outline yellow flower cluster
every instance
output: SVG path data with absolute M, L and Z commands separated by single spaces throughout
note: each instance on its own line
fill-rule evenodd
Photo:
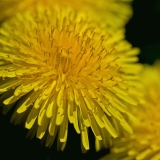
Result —
M 160 158 L 160 140 L 159 136 L 160 132 L 160 102 L 160 85 L 159 81 L 160 77 L 160 63 L 158 62 L 152 66 L 146 65 L 142 74 L 141 78 L 144 82 L 145 88 L 144 92 L 145 94 L 145 98 L 146 102 L 142 105 L 140 105 L 136 108 L 133 109 L 133 113 L 136 115 L 139 120 L 139 122 L 135 123 L 132 122 L 132 127 L 134 132 L 132 135 L 128 135 L 126 132 L 122 138 L 118 138 L 114 140 L 110 155 L 105 156 L 100 160 L 107 160 L 105 159 L 114 160 L 159 160 Z
M 33 8 L 39 3 L 43 4 L 43 6 L 48 6 L 56 4 L 54 3 L 58 3 L 61 5 L 70 5 L 68 6 L 73 7 L 78 11 L 82 11 L 86 13 L 86 15 L 88 15 L 93 18 L 92 19 L 97 21 L 102 25 L 108 25 L 114 27 L 123 27 L 128 21 L 131 18 L 132 14 L 132 9 L 130 3 L 131 5 L 132 0 L 105 0 L 94 1 L 92 0 L 77 0 L 79 1 L 71 0 L 47 0 L 47 3 L 46 0 L 22 0 L 24 1 L 19 0 L 15 0 L 11 1 L 1 0 L 0 3 L 0 10 L 1 12 L 0 17 L 0 21 L 3 21 L 11 17 L 18 12 L 22 12 L 31 8 Z
M 81 0 L 75 3 L 71 0 L 65 1 L 49 0 L 45 5 L 43 0 L 38 2 L 31 0 L 27 1 L 13 1 L 8 4 L 1 1 L 0 6 L 4 14 L 0 17 L 1 22 L 0 39 L 0 78 L 0 100 L 4 115 L 15 105 L 16 108 L 11 120 L 14 124 L 24 124 L 29 131 L 28 135 L 32 137 L 36 134 L 36 138 L 45 139 L 45 146 L 50 147 L 58 133 L 58 143 L 59 149 L 64 150 L 67 141 L 68 127 L 69 122 L 73 124 L 77 133 L 81 135 L 82 151 L 84 152 L 89 149 L 88 127 L 91 128 L 95 136 L 95 146 L 97 151 L 104 147 L 109 147 L 111 144 L 111 137 L 117 138 L 121 133 L 123 127 L 127 132 L 132 133 L 132 129 L 124 117 L 135 120 L 135 118 L 130 111 L 132 107 L 137 106 L 143 99 L 143 94 L 140 92 L 142 85 L 139 79 L 139 74 L 142 68 L 141 64 L 136 63 L 138 60 L 139 48 L 132 48 L 131 44 L 125 40 L 125 30 L 122 28 L 129 18 L 132 12 L 130 6 L 126 3 L 122 1 L 106 0 L 102 0 L 97 4 L 91 1 Z M 120 7 L 125 8 L 119 12 Z M 14 14 L 15 8 L 17 12 Z

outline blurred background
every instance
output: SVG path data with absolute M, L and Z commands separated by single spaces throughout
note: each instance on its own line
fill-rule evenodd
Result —
M 97 160 L 109 152 L 110 151 L 105 149 L 98 152 L 95 151 L 94 142 L 94 137 L 90 129 L 89 131 L 90 149 L 86 154 L 81 154 L 80 140 L 80 136 L 75 131 L 72 125 L 69 125 L 69 130 L 67 144 L 65 149 L 63 152 L 57 151 L 56 145 L 56 141 L 50 149 L 46 148 L 42 145 L 41 145 L 39 140 L 35 138 L 31 140 L 26 139 L 27 130 L 22 128 L 21 126 L 15 126 L 9 122 L 11 116 L 14 110 L 11 110 L 8 114 L 4 116 L 1 112 L 2 108 L 0 108 L 0 146 L 1 150 L 0 151 L 2 160 L 8 160 L 12 159 L 19 160 L 61 160 L 65 159 L 70 160 Z M 141 63 L 147 63 L 152 64 L 156 59 L 160 58 L 160 0 L 134 0 L 133 5 L 134 15 L 126 26 L 126 38 L 132 45 L 141 49 L 141 53 L 139 57 Z
M 127 30 L 126 34 L 126 38 L 132 45 L 140 48 L 141 49 L 141 53 L 139 56 L 139 58 L 141 63 L 146 63 L 153 64 L 153 63 L 155 60 L 160 58 L 160 0 L 134 0 L 133 4 L 133 8 L 134 14 L 132 18 L 126 26 L 126 30 Z

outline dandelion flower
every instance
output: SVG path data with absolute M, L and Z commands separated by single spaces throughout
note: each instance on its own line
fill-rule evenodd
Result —
M 58 3 L 70 5 L 71 6 L 78 10 L 82 11 L 82 10 L 86 12 L 86 14 L 90 15 L 93 19 L 94 20 L 96 20 L 101 23 L 103 21 L 105 25 L 110 25 L 113 27 L 123 27 L 128 21 L 132 15 L 132 11 L 131 4 L 132 0 L 125 1 L 123 0 L 118 0 L 120 1 L 114 0 L 101 0 L 97 1 L 89 0 L 81 0 L 77 1 L 71 0 L 46 0 L 39 0 L 38 2 L 35 0 L 26 0 L 20 1 L 22 0 L 11 1 L 1 0 L 0 5 L 1 14 L 0 17 L 0 21 L 4 20 L 14 15 L 15 13 L 24 11 L 25 9 L 30 8 L 36 4 L 34 3 L 43 3 L 45 6 L 54 4 L 58 2 Z
M 72 123 L 77 133 L 81 135 L 82 143 L 82 150 L 89 150 L 88 129 L 90 126 L 96 138 L 96 149 L 98 150 L 103 146 L 107 146 L 109 142 L 109 136 L 118 137 L 118 127 L 123 128 L 129 132 L 133 132 L 129 125 L 123 117 L 123 114 L 132 117 L 127 106 L 133 107 L 137 105 L 142 96 L 137 89 L 140 87 L 138 74 L 142 67 L 140 64 L 135 63 L 138 59 L 136 55 L 140 52 L 138 48 L 133 48 L 128 42 L 124 40 L 124 29 L 113 30 L 110 28 L 105 28 L 105 30 L 98 24 L 89 19 L 83 12 L 78 12 L 71 8 L 66 6 L 60 6 L 57 4 L 46 8 L 40 5 L 22 14 L 18 14 L 11 19 L 3 23 L 1 28 L 0 43 L 1 47 L 0 56 L 0 76 L 2 79 L 0 82 L 0 91 L 1 95 L 0 100 L 4 109 L 2 113 L 6 114 L 15 104 L 16 108 L 11 120 L 15 124 L 25 123 L 25 127 L 30 130 L 28 134 L 32 137 L 35 133 L 37 138 L 41 139 L 45 139 L 46 146 L 51 146 L 57 133 L 58 137 L 59 148 L 63 150 L 67 140 L 68 126 L 68 122 Z
M 142 75 L 142 79 L 144 80 L 145 88 L 145 95 L 146 103 L 133 110 L 134 114 L 138 117 L 139 121 L 139 123 L 134 123 L 131 125 L 133 129 L 134 133 L 135 134 L 131 135 L 125 134 L 123 138 L 117 138 L 114 142 L 110 155 L 105 156 L 100 160 L 107 160 L 105 159 L 114 160 L 159 160 L 160 158 L 160 105 L 159 101 L 160 95 L 160 86 L 159 82 L 160 76 L 160 64 L 159 62 L 153 66 L 148 66 L 150 65 L 145 66 L 145 69 Z

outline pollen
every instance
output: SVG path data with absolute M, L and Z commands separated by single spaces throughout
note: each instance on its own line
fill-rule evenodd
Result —
M 97 150 L 110 145 L 108 139 L 118 137 L 120 128 L 123 128 L 132 134 L 132 130 L 123 115 L 127 115 L 131 118 L 134 118 L 130 111 L 130 107 L 136 106 L 142 98 L 142 94 L 137 89 L 141 88 L 138 74 L 142 67 L 140 64 L 136 63 L 138 61 L 137 54 L 139 54 L 139 49 L 131 46 L 124 38 L 124 29 L 113 29 L 109 27 L 105 29 L 93 21 L 83 12 L 78 12 L 67 6 L 60 6 L 54 3 L 54 6 L 46 7 L 39 5 L 29 10 L 19 14 L 3 23 L 1 28 L 0 41 L 1 48 L 0 55 L 0 77 L 2 78 L 0 82 L 0 100 L 4 109 L 2 113 L 6 114 L 13 106 L 17 106 L 11 120 L 15 124 L 24 124 L 29 131 L 28 136 L 32 137 L 36 134 L 37 138 L 45 140 L 45 146 L 50 147 L 54 141 L 56 135 L 58 134 L 58 146 L 62 151 L 66 145 L 68 130 L 68 122 L 72 123 L 77 133 L 81 135 L 82 147 L 84 151 L 89 149 L 88 129 L 91 128 L 95 136 L 96 151 Z

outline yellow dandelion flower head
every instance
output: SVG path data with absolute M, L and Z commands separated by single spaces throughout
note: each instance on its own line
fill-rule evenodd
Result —
M 125 134 L 123 138 L 118 138 L 114 141 L 113 146 L 111 149 L 111 154 L 106 156 L 101 159 L 102 160 L 108 159 L 113 160 L 136 160 L 159 160 L 160 158 L 160 122 L 160 102 L 159 104 L 160 98 L 160 86 L 159 82 L 160 76 L 160 62 L 158 62 L 152 66 L 146 65 L 144 70 L 142 74 L 142 78 L 144 82 L 145 88 L 145 95 L 146 103 L 143 104 L 133 110 L 134 114 L 138 117 L 139 121 L 138 123 L 134 123 L 131 125 L 135 134 L 131 135 Z
M 88 0 L 81 0 L 86 7 L 86 9 L 93 18 L 94 16 L 94 19 L 102 23 L 103 22 L 106 24 L 104 25 L 109 25 L 113 27 L 124 27 L 124 26 L 128 21 L 131 17 L 133 13 L 131 5 L 132 0 L 112 0 L 101 0 L 97 2 L 98 1 Z
M 0 84 L 0 100 L 1 104 L 4 108 L 3 113 L 6 114 L 15 103 L 16 108 L 11 120 L 14 124 L 25 123 L 25 127 L 30 130 L 29 133 L 33 137 L 35 133 L 37 138 L 41 139 L 45 138 L 46 146 L 51 146 L 57 133 L 60 149 L 63 150 L 67 141 L 68 125 L 68 121 L 73 124 L 77 133 L 81 135 L 82 141 L 82 150 L 89 150 L 88 129 L 90 126 L 96 138 L 96 149 L 98 150 L 103 146 L 108 146 L 108 140 L 110 136 L 118 137 L 118 127 L 123 128 L 129 132 L 133 132 L 129 125 L 123 117 L 123 114 L 132 117 L 127 106 L 133 106 L 137 105 L 142 96 L 138 89 L 141 88 L 138 74 L 142 67 L 140 64 L 135 63 L 138 59 L 136 55 L 140 52 L 138 48 L 133 48 L 128 42 L 124 40 L 124 29 L 114 30 L 110 28 L 103 29 L 100 25 L 89 20 L 84 12 L 78 12 L 71 8 L 66 6 L 55 5 L 46 8 L 40 5 L 22 14 L 20 13 L 11 19 L 2 24 L 0 38 L 0 77 L 2 77 Z
M 73 0 L 41 0 L 38 1 L 34 0 L 26 0 L 20 1 L 22 0 L 11 1 L 1 0 L 0 5 L 1 14 L 0 17 L 0 21 L 4 20 L 9 17 L 13 16 L 15 13 L 23 11 L 26 9 L 30 8 L 36 4 L 37 3 L 41 3 L 46 6 L 49 5 L 51 5 L 55 3 L 66 4 L 71 6 L 78 10 L 83 10 L 95 20 L 102 23 L 102 21 L 105 22 L 104 25 L 110 25 L 113 27 L 123 27 L 128 21 L 132 15 L 132 9 L 131 4 L 132 0 L 126 0 L 128 1 L 122 0 L 118 0 L 120 1 L 114 0 L 98 0 L 100 1 L 84 0 L 75 1 Z

